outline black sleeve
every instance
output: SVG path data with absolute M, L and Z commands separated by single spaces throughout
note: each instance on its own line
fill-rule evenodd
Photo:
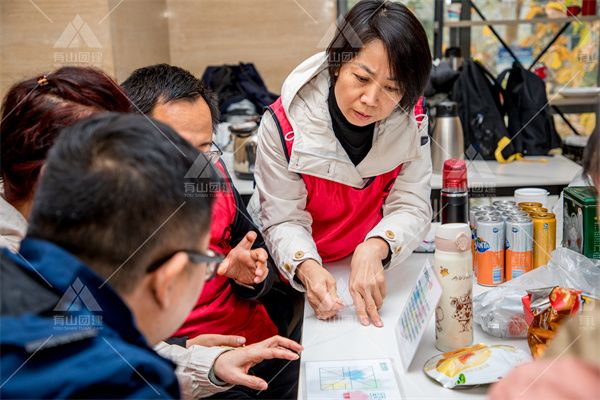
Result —
M 177 345 L 185 348 L 187 347 L 187 343 L 188 337 L 186 336 L 182 337 L 172 337 L 164 341 L 168 344 L 173 345 Z
M 263 248 L 268 252 L 265 242 L 259 230 L 253 222 L 239 193 L 232 183 L 232 187 L 236 205 L 236 214 L 231 231 L 231 239 L 230 243 L 232 248 L 238 245 L 249 231 L 256 231 L 257 237 L 252 248 Z M 230 281 L 234 293 L 239 297 L 250 300 L 256 300 L 268 292 L 272 286 L 278 270 L 272 261 L 272 258 L 269 253 L 269 260 L 267 264 L 269 271 L 267 278 L 259 284 L 255 285 L 253 289 L 242 286 L 238 284 L 231 278 Z M 226 172 L 230 181 L 232 180 L 228 172 Z

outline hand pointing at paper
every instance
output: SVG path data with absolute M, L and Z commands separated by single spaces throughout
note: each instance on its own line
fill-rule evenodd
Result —
M 383 240 L 378 238 L 371 238 L 359 245 L 356 249 L 352 258 L 349 286 L 357 314 L 362 325 L 367 325 L 371 322 L 378 327 L 383 327 L 383 323 L 379 315 L 378 310 L 382 307 L 386 292 L 386 287 L 382 260 L 387 257 L 389 250 L 387 243 Z
M 297 270 L 297 275 L 300 280 L 306 289 L 307 295 L 307 299 L 319 319 L 329 319 L 336 316 L 338 311 L 344 309 L 344 304 L 337 292 L 336 282 L 332 275 L 324 268 L 314 260 L 310 259 L 300 264 Z

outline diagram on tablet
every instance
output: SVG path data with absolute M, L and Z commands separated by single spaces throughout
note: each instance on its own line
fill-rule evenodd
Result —
M 319 368 L 320 386 L 322 390 L 351 390 L 364 389 L 368 390 L 377 389 L 378 386 L 373 369 L 370 365 L 366 367 L 347 367 L 325 368 Z
M 391 359 L 370 359 L 364 360 L 357 359 L 353 360 L 315 361 L 305 363 L 305 399 L 310 400 L 397 400 L 402 399 L 399 383 L 396 379 Z

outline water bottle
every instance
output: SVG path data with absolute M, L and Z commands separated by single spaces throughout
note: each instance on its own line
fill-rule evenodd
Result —
M 435 241 L 434 269 L 439 282 L 442 288 L 442 294 L 436 309 L 436 348 L 443 352 L 453 351 L 470 345 L 473 340 L 472 290 L 473 282 L 473 275 L 471 245 L 471 232 L 468 224 L 458 223 L 440 225 L 437 231 Z
M 464 139 L 462 127 L 457 111 L 457 103 L 450 101 L 444 101 L 436 105 L 436 115 L 434 123 L 432 142 L 432 161 L 433 171 L 440 173 L 442 170 L 444 161 L 448 159 L 464 159 Z
M 465 161 L 460 159 L 449 159 L 444 162 L 443 171 L 443 180 L 442 189 L 440 193 L 441 200 L 440 204 L 441 208 L 441 224 L 456 223 L 469 223 L 469 210 L 467 174 L 467 169 Z

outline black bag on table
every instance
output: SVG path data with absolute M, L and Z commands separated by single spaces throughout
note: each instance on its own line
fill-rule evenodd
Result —
M 246 99 L 252 102 L 260 114 L 263 108 L 271 104 L 277 99 L 277 95 L 269 91 L 253 63 L 240 63 L 237 65 L 232 65 L 210 66 L 206 68 L 202 77 L 203 83 L 216 93 L 218 97 L 220 113 L 225 114 L 230 105 Z
M 543 80 L 534 73 L 524 69 L 521 65 L 514 63 L 512 68 L 505 70 L 498 76 L 498 82 L 502 83 L 507 75 L 508 77 L 505 92 L 504 108 L 508 117 L 508 129 L 515 151 L 524 155 L 547 155 L 551 149 L 560 147 L 561 141 L 555 129 L 553 120 L 549 108 L 545 84 Z
M 465 149 L 473 148 L 483 159 L 492 160 L 497 158 L 495 153 L 500 143 L 504 143 L 500 154 L 505 160 L 516 152 L 509 140 L 509 132 L 504 121 L 505 111 L 502 102 L 503 90 L 500 84 L 486 68 L 478 62 L 471 60 L 466 60 L 461 68 L 460 74 L 454 85 L 452 93 L 452 100 L 458 103 L 458 113 L 463 128 Z

